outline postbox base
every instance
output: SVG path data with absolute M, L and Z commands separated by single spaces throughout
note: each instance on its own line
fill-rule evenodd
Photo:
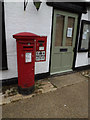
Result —
M 18 91 L 20 94 L 27 95 L 31 94 L 35 89 L 35 86 L 34 85 L 28 88 L 20 88 L 22 87 L 18 86 Z

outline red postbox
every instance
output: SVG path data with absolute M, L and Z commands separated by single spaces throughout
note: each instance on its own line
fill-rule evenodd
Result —
M 18 87 L 19 93 L 26 94 L 27 94 L 31 93 L 34 89 L 34 83 L 35 85 L 34 79 L 34 75 L 35 59 L 35 47 L 36 39 L 40 37 L 41 36 L 39 36 L 35 34 L 26 32 L 21 32 L 23 33 L 19 33 L 12 36 L 16 39 L 17 45 L 17 56 L 18 72 Z

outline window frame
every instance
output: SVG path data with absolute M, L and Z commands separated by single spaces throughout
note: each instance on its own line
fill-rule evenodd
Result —
M 83 32 L 84 24 L 90 24 L 90 21 L 82 20 L 81 23 L 80 36 L 79 41 L 78 52 L 88 52 L 89 54 L 89 49 L 90 47 L 89 44 L 87 49 L 81 49 L 82 39 Z M 89 38 L 89 42 L 90 44 L 90 40 Z
M 2 64 L 0 66 L 0 70 L 8 70 L 7 59 L 7 51 L 6 44 L 6 40 L 5 27 L 5 20 L 4 7 L 4 2 L 1 2 L 2 6 L 2 40 L 1 38 L 2 42 L 2 55 L 0 56 L 2 60 Z
M 90 58 L 90 38 L 89 40 L 89 47 L 88 54 L 88 58 Z

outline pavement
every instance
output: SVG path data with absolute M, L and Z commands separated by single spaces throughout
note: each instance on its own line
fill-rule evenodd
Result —
M 52 85 L 50 81 L 44 79 L 44 80 L 35 81 L 35 89 L 32 93 L 32 94 L 27 95 L 19 94 L 17 87 L 19 85 L 16 84 L 8 86 L 4 86 L 2 90 L 2 95 L 1 93 L 2 98 L 0 102 L 0 105 L 3 105 L 18 101 L 24 99 L 30 98 L 42 93 L 45 93 L 56 90 L 58 88 L 56 87 L 53 85 Z
M 45 93 L 38 94 L 32 97 L 25 99 L 20 100 L 15 102 L 12 102 L 8 104 L 2 106 L 2 117 L 5 118 L 88 118 L 88 82 L 89 78 L 82 76 L 78 71 L 77 73 L 67 74 L 69 75 L 57 76 L 45 79 L 45 81 L 47 81 L 51 83 L 55 88 L 57 88 L 56 90 L 47 92 Z

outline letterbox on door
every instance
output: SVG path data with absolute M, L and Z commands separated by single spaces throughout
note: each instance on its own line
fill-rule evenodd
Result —
M 25 32 L 21 33 L 19 33 L 12 36 L 16 39 L 17 45 L 17 56 L 18 72 L 18 83 L 19 93 L 25 94 L 29 94 L 30 92 L 34 90 L 34 83 L 35 85 L 34 78 L 34 74 L 35 58 L 35 42 L 36 40 L 39 36 L 36 35 L 31 33 Z

